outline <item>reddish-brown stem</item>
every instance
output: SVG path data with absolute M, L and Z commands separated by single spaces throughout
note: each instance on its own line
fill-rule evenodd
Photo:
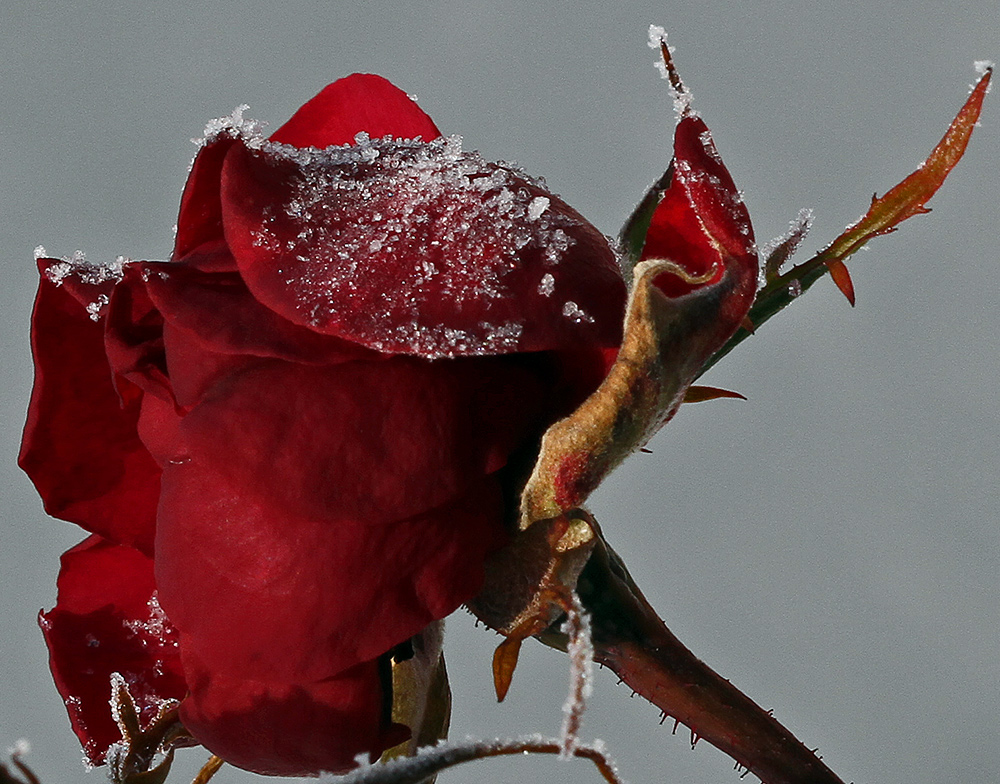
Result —
M 624 683 L 692 731 L 692 740 L 700 738 L 714 745 L 767 784 L 843 784 L 842 780 L 775 718 L 692 654 L 670 631 L 642 595 L 615 554 L 601 542 L 581 576 L 577 590 L 584 605 L 591 613 L 595 660 L 614 671 Z

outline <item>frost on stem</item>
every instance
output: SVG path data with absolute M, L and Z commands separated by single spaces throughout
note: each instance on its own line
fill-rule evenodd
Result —
M 591 636 L 590 620 L 578 597 L 574 591 L 566 611 L 567 618 L 560 630 L 568 637 L 567 651 L 570 659 L 569 680 L 569 693 L 563 707 L 564 718 L 560 736 L 561 749 L 559 755 L 560 759 L 569 759 L 580 745 L 579 732 L 586 706 L 586 702 L 592 692 L 592 668 L 594 651 Z
M 418 784 L 444 770 L 462 763 L 491 757 L 530 754 L 560 754 L 560 740 L 537 735 L 529 735 L 513 739 L 484 741 L 468 740 L 463 743 L 442 742 L 436 746 L 422 748 L 412 756 L 360 767 L 341 777 L 321 776 L 318 784 Z M 600 740 L 588 745 L 579 744 L 573 752 L 573 756 L 589 759 L 596 765 L 603 778 L 610 784 L 627 784 L 619 775 L 616 765 Z
M 812 225 L 814 218 L 813 210 L 804 207 L 799 212 L 796 218 L 791 221 L 787 232 L 767 242 L 760 250 L 760 257 L 766 261 L 761 269 L 759 284 L 762 287 L 779 276 L 782 265 L 793 255 L 807 235 Z

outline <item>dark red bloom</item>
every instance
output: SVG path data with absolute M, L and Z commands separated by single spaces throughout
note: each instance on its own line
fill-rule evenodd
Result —
M 516 484 L 530 467 L 542 430 L 585 398 L 604 376 L 606 352 L 620 343 L 625 290 L 614 255 L 599 232 L 545 187 L 518 170 L 461 151 L 458 138 L 440 138 L 434 124 L 406 95 L 378 76 L 356 75 L 331 84 L 266 141 L 239 114 L 210 128 L 182 198 L 175 251 L 170 262 L 123 262 L 105 267 L 41 258 L 41 284 L 32 323 L 37 375 L 20 459 L 51 512 L 96 534 L 65 556 L 57 607 L 42 617 L 56 678 L 90 760 L 99 763 L 116 737 L 108 706 L 111 672 L 120 673 L 146 713 L 165 700 L 179 700 L 182 721 L 197 740 L 232 764 L 263 773 L 292 775 L 350 768 L 357 753 L 378 754 L 407 735 L 387 718 L 389 657 L 394 648 L 473 597 L 481 584 L 484 558 L 503 543 L 516 513 Z

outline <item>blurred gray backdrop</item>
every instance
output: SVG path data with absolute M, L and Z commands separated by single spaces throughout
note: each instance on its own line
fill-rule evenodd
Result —
M 51 682 L 35 614 L 53 603 L 57 556 L 83 536 L 75 527 L 46 518 L 31 486 L 14 462 L 31 381 L 27 323 L 36 282 L 31 249 L 40 242 L 55 256 L 83 249 L 91 259 L 167 257 L 181 188 L 204 123 L 244 102 L 274 129 L 326 83 L 355 70 L 379 72 L 417 96 L 444 132 L 464 134 L 466 148 L 521 163 L 611 235 L 669 158 L 673 111 L 645 37 L 649 23 L 667 26 L 680 68 L 753 215 L 759 242 L 783 232 L 801 207 L 815 207 L 817 221 L 800 259 L 831 239 L 930 152 L 968 92 L 974 60 L 1000 57 L 1000 24 L 996 0 L 816 3 L 793 0 L 736 3 L 485 0 L 404 2 L 149 2 L 145 0 L 7 0 L 0 17 L 0 253 L 2 261 L 2 547 L 0 551 L 0 749 L 26 737 L 43 784 L 84 781 L 79 751 Z M 968 154 L 924 215 L 851 262 L 859 303 L 854 311 L 826 279 L 703 379 L 750 398 L 689 406 L 593 498 L 592 507 L 650 598 L 682 641 L 789 726 L 848 782 L 994 781 L 1000 768 L 1000 532 L 998 376 L 1000 96 L 992 95 Z M 449 659 L 455 694 L 455 737 L 558 732 L 566 680 L 566 658 L 538 645 L 526 647 L 507 702 L 497 707 L 491 695 L 490 656 L 497 639 L 460 612 L 449 623 Z M 729 758 L 658 723 L 659 713 L 603 672 L 599 673 L 583 736 L 604 738 L 630 782 L 736 782 Z M 441 777 L 447 782 L 599 781 L 587 763 L 537 758 L 477 762 Z M 204 761 L 202 751 L 182 752 L 180 782 Z M 252 781 L 251 775 L 224 769 L 218 784 Z

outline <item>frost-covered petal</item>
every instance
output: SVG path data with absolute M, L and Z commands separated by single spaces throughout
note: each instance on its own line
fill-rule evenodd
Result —
M 188 690 L 181 672 L 176 633 L 156 600 L 152 560 L 133 548 L 117 545 L 94 535 L 64 554 L 59 578 L 57 604 L 51 611 L 41 614 L 39 619 L 50 653 L 50 666 L 58 689 L 66 703 L 71 723 L 91 764 L 102 764 L 109 746 L 122 738 L 111 712 L 112 673 L 121 674 L 144 722 L 153 719 L 167 701 L 180 701 Z
M 307 147 L 324 148 L 334 145 L 353 144 L 357 134 L 363 132 L 374 138 L 389 137 L 407 139 L 421 138 L 427 142 L 441 135 L 431 119 L 419 108 L 414 100 L 383 77 L 371 74 L 353 74 L 329 85 L 304 105 L 282 126 L 271 136 L 271 140 L 301 148 Z
M 238 145 L 231 149 L 223 169 L 222 198 L 225 236 L 248 286 L 257 299 L 292 322 L 382 351 L 440 357 L 617 345 L 626 291 L 613 254 L 604 237 L 569 206 L 519 173 L 461 152 L 454 139 L 427 144 L 376 142 L 357 148 L 336 148 L 302 162 L 269 147 L 254 151 Z
M 73 275 L 56 286 L 44 273 L 60 261 L 43 260 L 43 272 L 32 318 L 32 343 L 35 366 L 35 380 L 18 463 L 33 481 L 49 513 L 113 540 L 151 553 L 160 473 L 138 436 L 136 428 L 141 392 L 124 380 L 116 387 L 105 353 L 103 325 L 92 319 L 80 301 L 93 295 L 74 289 L 87 288 Z

